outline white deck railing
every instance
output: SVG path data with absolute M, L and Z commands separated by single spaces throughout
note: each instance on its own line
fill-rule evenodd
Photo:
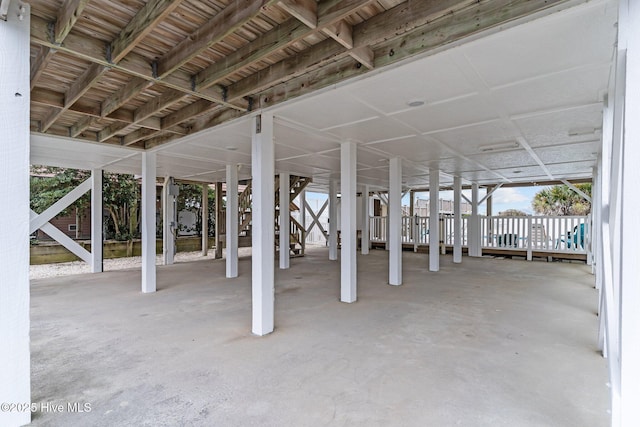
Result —
M 590 251 L 591 241 L 590 216 L 522 216 L 514 217 L 492 216 L 480 216 L 481 238 L 482 249 L 523 250 L 541 252 L 586 254 Z M 402 225 L 401 234 L 403 243 L 419 246 L 429 244 L 429 217 L 422 217 L 418 216 L 410 217 L 402 217 Z M 387 217 L 372 217 L 370 225 L 370 242 L 386 243 L 388 235 Z M 454 246 L 454 218 L 450 216 L 442 216 L 439 221 L 440 227 L 440 240 L 447 246 Z M 462 246 L 467 246 L 468 217 L 462 217 Z

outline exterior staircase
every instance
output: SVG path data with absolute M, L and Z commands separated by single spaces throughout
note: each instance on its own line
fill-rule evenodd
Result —
M 304 256 L 306 232 L 303 227 L 290 213 L 300 211 L 300 207 L 294 203 L 295 198 L 311 183 L 311 178 L 291 175 L 289 184 L 290 192 L 288 203 L 290 212 L 289 221 L 290 225 L 289 234 L 289 249 L 291 257 Z M 275 217 L 275 227 L 276 237 L 275 244 L 279 251 L 283 249 L 278 246 L 280 245 L 279 232 L 280 234 L 279 212 L 281 204 L 280 195 L 280 182 L 279 177 L 276 177 L 275 188 L 275 206 L 276 210 Z
M 239 195 L 238 200 L 238 225 L 239 239 L 238 243 L 240 247 L 246 247 L 251 246 L 252 220 L 252 212 L 251 208 L 252 198 L 252 185 L 251 180 L 248 180 L 244 189 Z M 304 256 L 306 233 L 303 226 L 290 214 L 289 245 L 289 250 L 292 257 Z M 299 211 L 300 207 L 295 204 L 294 200 L 306 187 L 311 182 L 311 178 L 290 175 L 290 196 L 288 201 L 290 213 Z M 276 249 L 280 250 L 280 241 L 279 237 L 280 229 L 279 213 L 280 207 L 280 183 L 279 176 L 275 176 L 275 241 Z M 221 229 L 222 234 L 227 234 L 224 228 L 225 220 L 225 212 L 221 211 L 221 218 L 223 227 Z

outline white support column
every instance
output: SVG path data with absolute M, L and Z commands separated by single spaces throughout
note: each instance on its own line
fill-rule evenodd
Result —
M 234 278 L 238 276 L 238 236 L 239 232 L 238 227 L 239 216 L 238 215 L 239 210 L 238 203 L 238 169 L 237 164 L 226 165 L 226 187 L 227 191 L 226 210 L 226 278 Z M 255 225 L 255 217 L 253 219 Z
M 172 265 L 174 262 L 174 258 L 176 250 L 176 244 L 175 240 L 177 227 L 175 209 L 175 184 L 172 177 L 166 176 L 164 182 L 162 192 L 163 231 L 163 261 L 164 265 Z
M 624 109 L 624 121 L 621 160 L 621 179 L 620 200 L 624 201 L 621 206 L 620 259 L 620 302 L 621 306 L 620 321 L 620 331 L 621 425 L 626 426 L 638 425 L 640 421 L 640 323 L 640 287 L 638 281 L 640 274 L 640 248 L 637 241 L 639 227 L 637 215 L 640 210 L 640 199 L 637 194 L 640 183 L 640 125 L 638 118 L 640 114 L 640 26 L 640 4 L 636 1 L 621 2 L 619 25 L 619 42 L 618 49 L 626 49 L 626 81 Z
M 279 265 L 280 269 L 288 269 L 290 265 L 290 253 L 289 249 L 290 241 L 290 211 L 289 207 L 290 197 L 290 178 L 289 173 L 280 173 L 279 204 L 279 212 L 280 216 L 279 221 L 280 225 L 279 236 Z
M 472 213 L 469 219 L 468 234 L 468 246 L 469 256 L 476 257 L 481 257 L 482 255 L 481 251 L 480 232 L 480 220 L 478 212 L 479 204 L 479 187 L 477 183 L 472 183 L 472 198 L 471 202 L 472 206 Z
M 354 141 L 347 141 L 341 143 L 341 302 L 352 303 L 357 300 L 357 219 L 356 144 Z
M 261 336 L 271 333 L 274 328 L 274 287 L 275 283 L 274 270 L 274 226 L 275 222 L 274 213 L 274 176 L 275 172 L 273 122 L 273 114 L 267 113 L 256 116 L 251 120 L 252 128 L 252 232 L 252 333 Z
M 100 169 L 93 169 L 91 176 L 91 258 L 92 273 L 98 273 L 103 271 L 103 171 Z
M 201 248 L 202 256 L 207 256 L 208 252 L 209 241 L 208 236 L 209 232 L 208 223 L 209 214 L 208 203 L 208 192 L 209 188 L 208 184 L 203 184 L 202 193 L 202 207 L 201 230 L 201 235 L 202 239 Z
M 429 196 L 430 200 L 429 205 L 430 212 L 429 221 L 429 271 L 435 272 L 439 271 L 440 241 L 439 207 L 439 169 L 429 168 Z
M 29 69 L 30 5 L 12 1 L 9 6 L 7 21 L 0 20 L 0 129 L 0 198 L 5 205 L 0 211 L 0 234 L 2 241 L 0 246 L 0 344 L 0 402 L 22 404 L 31 402 L 30 376 L 29 269 L 29 116 L 30 100 Z M 31 411 L 2 411 L 0 413 L 0 425 L 10 427 L 29 424 L 31 420 Z
M 303 255 L 306 249 L 307 227 L 306 216 L 306 190 L 304 190 L 299 194 L 300 214 L 300 223 L 303 229 L 302 250 Z
M 214 206 L 215 212 L 215 221 L 214 225 L 215 229 L 215 259 L 222 259 L 222 222 L 222 206 L 223 202 L 222 193 L 222 182 L 216 182 L 215 187 L 215 202 Z
M 462 182 L 461 177 L 455 175 L 454 180 L 454 237 L 453 260 L 454 263 L 462 263 L 462 219 L 461 206 Z
M 156 291 L 156 153 L 146 151 L 142 153 L 142 189 L 141 212 L 142 268 L 142 293 L 150 293 Z
M 337 207 L 337 184 L 335 180 L 331 178 L 329 186 L 329 260 L 338 260 L 337 239 L 338 222 Z
M 400 157 L 396 157 L 389 160 L 389 183 L 388 216 L 388 238 L 387 238 L 389 250 L 389 285 L 402 285 L 402 216 L 401 203 L 402 181 L 402 163 Z
M 370 204 L 369 191 L 369 186 L 365 184 L 363 188 L 362 201 L 362 214 L 363 218 L 362 220 L 361 243 L 361 254 L 365 255 L 369 254 L 370 239 L 370 213 L 369 208 Z
M 528 261 L 532 261 L 533 244 L 532 239 L 532 229 L 533 221 L 531 216 L 526 217 L 527 237 L 527 254 L 526 258 Z

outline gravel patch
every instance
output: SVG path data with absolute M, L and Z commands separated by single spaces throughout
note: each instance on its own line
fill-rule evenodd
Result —
M 72 262 L 50 264 L 34 265 L 30 265 L 30 279 L 40 279 L 52 277 L 90 273 L 91 269 L 90 265 L 82 261 L 74 261 Z M 104 271 L 111 271 L 138 268 L 141 268 L 142 260 L 141 256 L 129 257 L 110 259 L 103 260 L 103 267 Z M 214 250 L 210 250 L 207 256 L 202 256 L 201 251 L 189 252 L 180 252 L 175 255 L 174 262 L 178 263 L 208 260 L 214 260 Z M 251 256 L 251 248 L 239 248 L 239 257 Z M 163 265 L 162 255 L 156 255 L 156 265 Z M 223 257 L 226 251 L 223 249 Z

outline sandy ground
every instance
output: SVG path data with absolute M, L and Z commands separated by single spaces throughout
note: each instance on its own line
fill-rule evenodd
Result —
M 71 262 L 37 265 L 30 265 L 30 279 L 40 279 L 52 277 L 90 273 L 91 269 L 89 265 L 82 261 L 75 261 Z M 104 271 L 113 271 L 137 268 L 141 268 L 141 256 L 130 257 L 111 259 L 104 259 L 103 266 Z M 210 250 L 207 256 L 202 256 L 201 251 L 189 252 L 180 252 L 175 255 L 175 262 L 177 263 L 197 261 L 209 259 L 214 260 L 214 250 Z M 239 248 L 239 256 L 251 256 L 251 248 Z M 156 265 L 163 265 L 162 255 L 156 256 Z M 225 254 L 225 250 L 223 250 L 223 257 Z

